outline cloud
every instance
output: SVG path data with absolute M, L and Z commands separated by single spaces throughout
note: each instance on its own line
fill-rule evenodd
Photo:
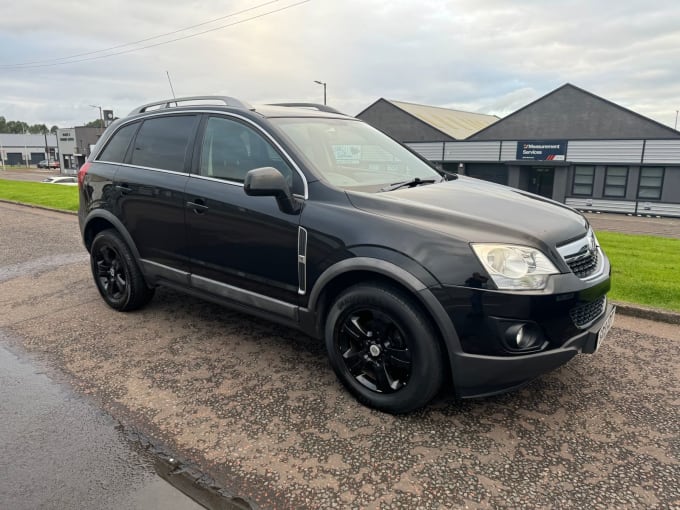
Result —
M 303 5 L 194 38 L 114 57 L 60 66 L 30 69 L 0 69 L 0 116 L 67 126 L 95 119 L 98 113 L 87 104 L 102 105 L 123 116 L 136 105 L 171 95 L 165 71 L 170 71 L 177 94 L 187 95 L 219 93 L 238 96 L 253 103 L 291 100 L 322 101 L 322 89 L 313 80 L 327 81 L 329 103 L 353 115 L 380 97 L 506 115 L 568 81 L 670 126 L 680 105 L 680 28 L 680 2 L 644 2 L 532 1 L 470 0 L 448 1 L 312 0 Z M 236 1 L 196 0 L 173 5 L 161 0 L 105 0 L 94 3 L 67 0 L 57 3 L 29 0 L 9 4 L 0 20 L 0 64 L 50 59 L 99 49 L 164 33 L 260 4 L 263 0 Z M 251 12 L 201 27 L 210 28 L 293 4 L 296 0 L 280 0 Z

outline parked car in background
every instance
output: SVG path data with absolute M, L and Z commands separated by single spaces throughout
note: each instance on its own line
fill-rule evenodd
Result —
M 58 176 L 54 177 L 49 177 L 42 180 L 41 182 L 46 183 L 66 185 L 73 186 L 77 186 L 77 178 L 72 176 Z
M 606 295 L 610 288 L 610 265 L 585 217 L 567 206 L 512 188 L 458 175 L 443 177 L 425 160 L 371 126 L 324 105 L 292 104 L 255 106 L 227 97 L 176 98 L 141 106 L 106 129 L 78 175 L 80 201 L 79 218 L 84 243 L 90 254 L 93 279 L 104 301 L 116 311 L 140 309 L 153 297 L 155 286 L 167 286 L 294 327 L 325 342 L 331 365 L 342 383 L 362 403 L 390 413 L 404 413 L 427 404 L 449 380 L 460 397 L 484 396 L 514 389 L 584 353 L 595 352 L 611 327 L 615 312 Z
M 45 168 L 45 169 L 49 168 L 53 169 L 60 168 L 60 164 L 58 161 L 50 160 L 51 161 L 45 160 L 41 160 L 37 165 L 38 168 Z

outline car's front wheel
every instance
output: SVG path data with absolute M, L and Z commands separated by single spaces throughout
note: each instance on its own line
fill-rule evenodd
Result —
M 328 314 L 325 330 L 326 345 L 332 367 L 341 381 L 358 400 L 369 407 L 395 414 L 408 412 L 423 406 L 431 400 L 441 387 L 444 373 L 440 344 L 424 313 L 408 294 L 391 286 L 376 284 L 360 284 L 346 289 L 333 303 Z
M 90 250 L 91 268 L 97 287 L 104 301 L 111 307 L 119 311 L 131 311 L 142 307 L 150 301 L 154 293 L 154 289 L 148 287 L 140 270 L 129 248 L 118 232 L 112 229 L 108 229 L 97 234 L 94 239 Z

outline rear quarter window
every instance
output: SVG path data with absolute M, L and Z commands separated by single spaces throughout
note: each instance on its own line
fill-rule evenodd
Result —
M 176 116 L 166 116 L 145 120 L 142 125 L 135 139 L 131 162 L 134 165 L 142 166 L 181 172 L 185 170 L 185 163 L 189 145 L 193 137 L 198 121 L 198 117 L 194 115 L 180 115 Z

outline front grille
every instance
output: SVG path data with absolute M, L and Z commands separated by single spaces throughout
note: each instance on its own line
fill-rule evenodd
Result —
M 596 249 L 592 251 L 588 249 L 584 251 L 565 257 L 565 260 L 574 274 L 580 278 L 585 278 L 592 274 L 596 269 L 598 265 L 598 250 Z
M 594 322 L 599 317 L 604 313 L 606 306 L 606 296 L 603 296 L 596 300 L 576 307 L 570 310 L 570 316 L 575 326 L 580 329 L 584 329 Z

